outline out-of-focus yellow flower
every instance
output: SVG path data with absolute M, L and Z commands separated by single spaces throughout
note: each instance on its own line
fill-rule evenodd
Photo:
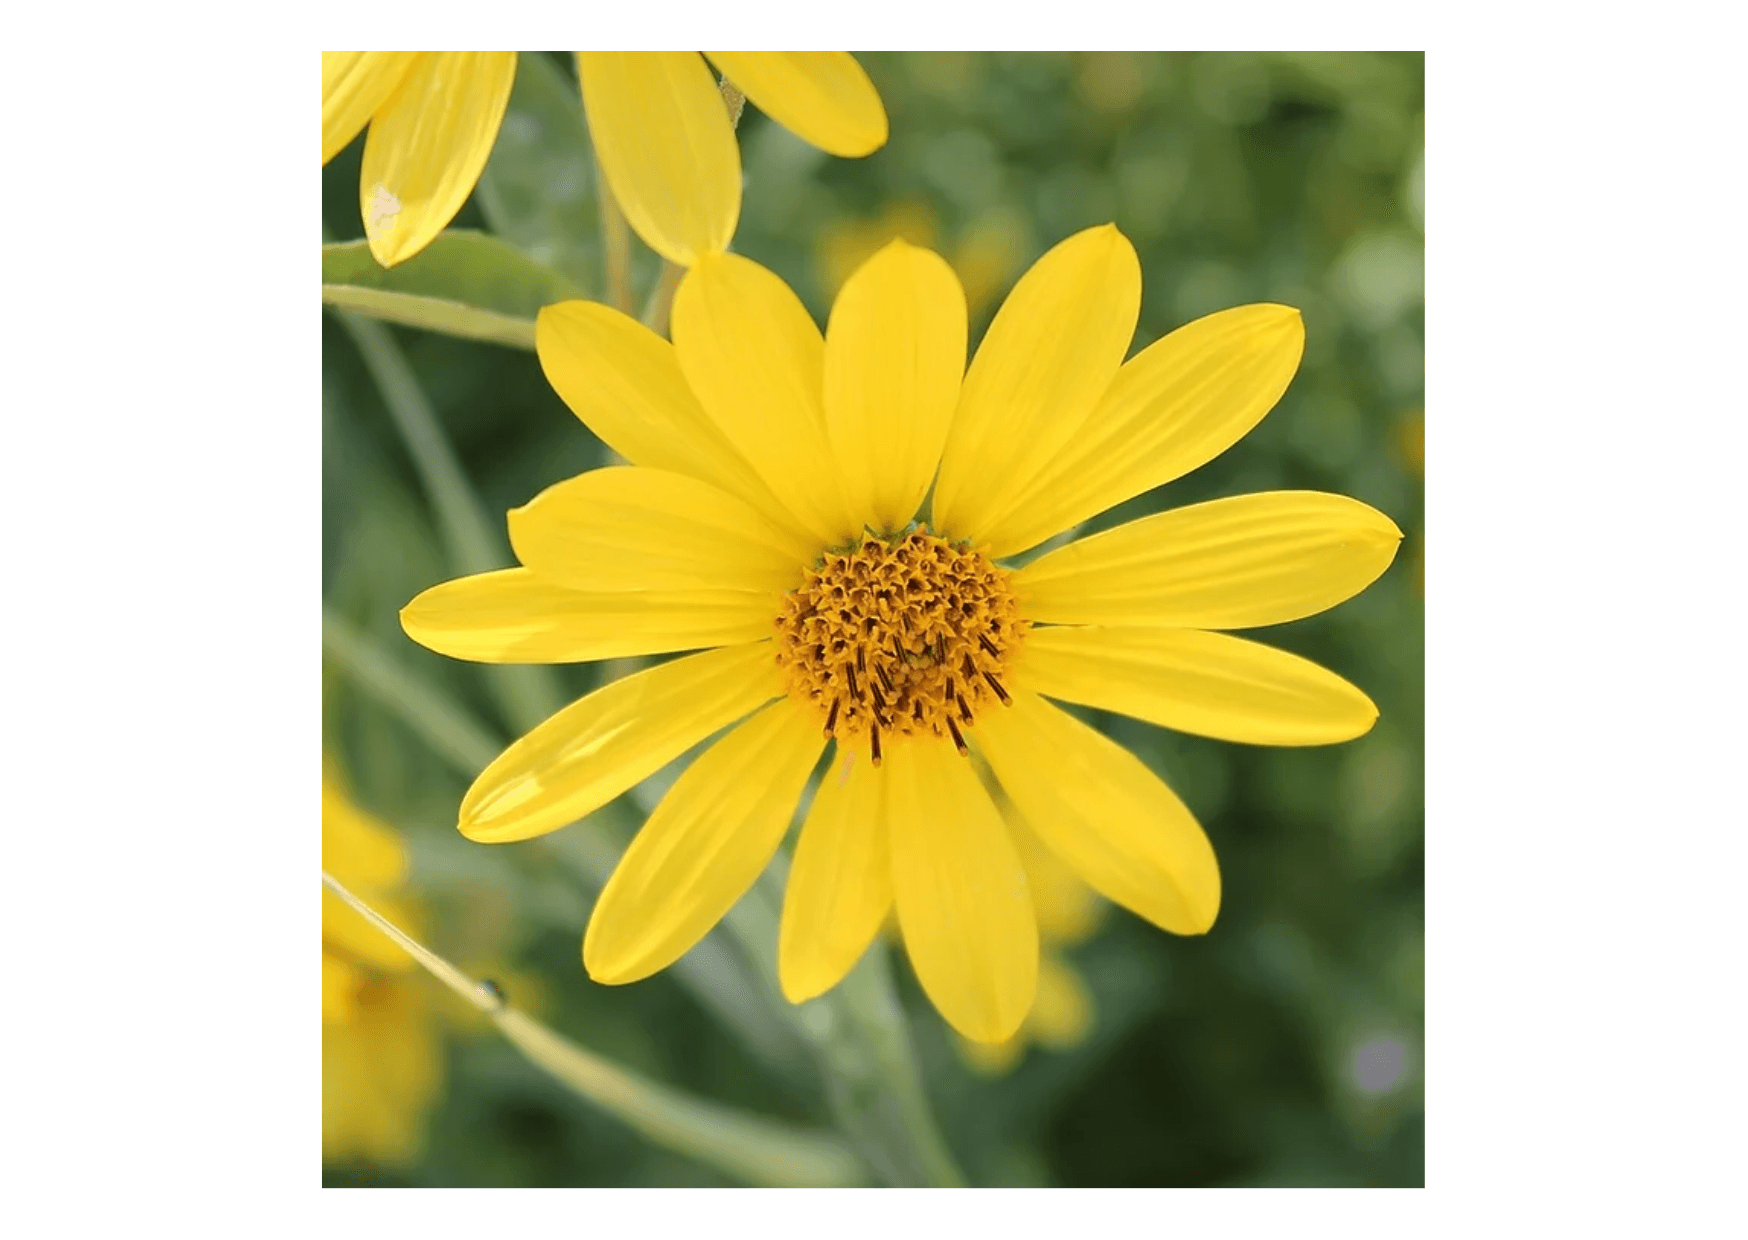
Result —
M 598 982 L 631 983 L 670 965 L 707 933 L 767 867 L 828 742 L 837 750 L 801 829 L 782 913 L 778 965 L 785 995 L 799 1003 L 834 987 L 865 950 L 892 907 L 923 990 L 957 1031 L 979 1042 L 1007 1041 L 1033 1008 L 1039 975 L 1039 915 L 1011 832 L 967 757 L 973 745 L 1043 843 L 1099 893 L 1174 934 L 1207 932 L 1222 890 L 1213 848 L 1191 812 L 1138 757 L 1046 698 L 1127 714 L 1163 727 L 1251 744 L 1320 745 L 1364 735 L 1378 711 L 1359 688 L 1301 657 L 1225 633 L 1313 616 L 1366 588 L 1393 560 L 1401 534 L 1386 515 L 1347 497 L 1303 491 L 1244 495 L 1161 512 L 1056 548 L 1016 569 L 1001 562 L 1212 459 L 1253 428 L 1286 390 L 1303 352 L 1303 321 L 1289 306 L 1244 305 L 1190 323 L 1124 361 L 1139 315 L 1142 273 L 1132 244 L 1109 224 L 1073 235 L 1040 258 L 1007 296 L 966 370 L 967 312 L 959 282 L 941 256 L 895 240 L 864 264 L 837 295 L 824 336 L 779 277 L 740 255 L 705 255 L 678 286 L 671 344 L 611 307 L 573 300 L 540 311 L 536 353 L 559 395 L 631 466 L 603 468 L 557 484 L 508 517 L 518 567 L 444 582 L 402 609 L 405 632 L 434 651 L 485 662 L 570 662 L 703 649 L 620 679 L 559 712 L 511 746 L 478 777 L 460 805 L 459 829 L 481 843 L 526 840 L 575 822 L 725 728 L 666 792 L 599 896 L 583 944 L 584 965 Z
M 415 1158 L 422 1143 L 424 1115 L 441 1081 L 441 1047 L 432 1020 L 428 990 L 407 953 L 325 887 L 323 891 L 323 1161 L 361 1158 L 384 1164 L 405 1164 Z M 352 805 L 325 771 L 323 783 L 323 868 L 387 918 L 409 928 L 416 926 L 416 909 L 395 894 L 405 880 L 408 857 L 396 833 Z
M 459 211 L 482 174 L 507 107 L 516 68 L 515 52 L 323 52 L 323 165 L 369 124 L 360 183 L 361 210 L 370 251 L 386 268 L 423 250 Z M 740 153 L 716 80 L 698 52 L 577 52 L 583 101 L 598 160 L 633 229 L 655 250 L 676 263 L 689 266 L 701 254 L 725 250 L 738 223 L 741 189 Z M 885 144 L 887 116 L 871 80 L 847 52 L 710 52 L 714 65 L 766 114 L 810 143 L 837 156 L 865 156 Z
M 824 287 L 833 296 L 860 266 L 895 238 L 922 248 L 940 248 L 962 285 L 969 319 L 975 321 L 1011 280 L 1025 256 L 1030 240 L 1024 221 L 1000 209 L 983 214 L 962 229 L 952 246 L 939 247 L 940 226 L 932 209 L 922 200 L 903 199 L 887 204 L 874 218 L 866 220 L 838 218 L 824 226 L 814 254 Z

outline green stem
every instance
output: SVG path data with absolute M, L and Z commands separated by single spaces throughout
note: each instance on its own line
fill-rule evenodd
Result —
M 668 335 L 670 314 L 673 300 L 678 287 L 686 272 L 686 268 L 665 259 L 656 285 L 646 303 L 640 318 L 643 325 L 660 335 Z
M 832 1134 L 808 1130 L 695 1097 L 641 1075 L 589 1051 L 509 1005 L 402 931 L 324 871 L 323 884 L 407 951 L 434 976 L 492 1020 L 502 1033 L 531 1061 L 586 1100 L 622 1120 L 652 1142 L 677 1151 L 754 1185 L 824 1187 L 855 1185 L 866 1181 L 856 1156 Z
M 457 459 L 437 417 L 393 336 L 381 322 L 335 309 L 332 313 L 351 337 L 373 377 L 419 475 L 436 516 L 452 569 L 461 574 L 477 574 L 506 566 L 512 559 L 504 535 L 495 532 Z M 539 666 L 492 665 L 485 668 L 489 684 L 510 726 L 517 731 L 527 730 L 556 712 L 566 699 L 550 669 Z
M 631 274 L 631 235 L 627 219 L 597 159 L 595 166 L 595 179 L 606 282 L 605 301 L 629 316 L 634 308 Z

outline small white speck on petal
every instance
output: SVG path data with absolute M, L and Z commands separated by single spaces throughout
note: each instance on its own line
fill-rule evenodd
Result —
M 402 208 L 400 200 L 383 185 L 379 184 L 374 189 L 369 216 L 366 222 L 368 232 L 373 236 L 392 229 Z

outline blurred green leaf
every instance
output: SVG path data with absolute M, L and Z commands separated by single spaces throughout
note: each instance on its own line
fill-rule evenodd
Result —
M 578 87 L 548 54 L 521 53 L 514 87 L 493 151 L 476 190 L 476 199 L 493 232 L 521 248 L 536 263 L 562 273 L 588 290 L 600 289 L 602 280 L 594 161 Z
M 481 233 L 453 230 L 441 234 L 423 253 L 389 270 L 379 267 L 363 240 L 322 246 L 323 303 L 404 325 L 531 350 L 534 346 L 535 317 L 542 306 L 584 295 L 562 275 L 542 267 L 510 243 Z

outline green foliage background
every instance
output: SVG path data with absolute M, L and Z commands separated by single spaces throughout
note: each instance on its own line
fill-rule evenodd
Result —
M 1275 411 L 1237 447 L 1190 476 L 1094 519 L 1087 532 L 1188 502 L 1261 489 L 1310 488 L 1351 494 L 1390 514 L 1408 535 L 1395 564 L 1368 592 L 1332 612 L 1257 635 L 1334 669 L 1368 691 L 1383 714 L 1373 733 L 1344 747 L 1267 750 L 1184 737 L 1113 715 L 1087 715 L 1167 779 L 1209 830 L 1226 880 L 1221 918 L 1205 939 L 1174 939 L 1117 910 L 1096 939 L 1071 952 L 1098 1004 L 1094 1035 L 1071 1053 L 1032 1051 L 1011 1075 L 987 1079 L 965 1069 L 901 959 L 896 968 L 939 1121 L 972 1183 L 1062 1185 L 1420 1185 L 1423 1181 L 1423 550 L 1420 419 L 1423 396 L 1423 59 L 1419 53 L 862 53 L 892 119 L 889 145 L 860 162 L 825 157 L 748 107 L 741 129 L 747 188 L 735 248 L 783 275 L 824 323 L 837 264 L 885 227 L 1001 271 L 1000 292 L 1042 251 L 1077 229 L 1114 220 L 1139 249 L 1145 281 L 1137 349 L 1199 314 L 1249 301 L 1281 301 L 1303 310 L 1308 342 L 1301 372 Z M 408 835 L 434 947 L 461 963 L 488 968 L 563 1033 L 626 1064 L 710 1098 L 797 1120 L 827 1122 L 809 1065 L 756 1054 L 668 973 L 624 989 L 589 983 L 577 953 L 591 894 L 531 844 L 493 848 L 462 841 L 453 820 L 466 780 L 330 664 L 324 669 L 325 746 L 338 755 L 361 804 Z M 516 733 L 476 668 L 427 653 L 400 634 L 395 612 L 420 589 L 452 576 L 419 478 L 349 335 L 323 315 L 323 594 L 329 608 L 381 643 L 402 666 L 462 700 L 506 742 Z M 453 1025 L 444 1088 L 413 1167 L 325 1166 L 334 1185 L 646 1185 L 727 1183 L 716 1172 L 645 1142 L 555 1086 L 500 1039 Z M 499 515 L 553 482 L 605 463 L 605 449 L 546 386 L 533 352 L 398 328 L 394 333 L 489 511 Z M 485 179 L 455 226 L 495 233 L 552 272 L 552 287 L 602 288 L 593 177 L 569 56 L 523 56 L 513 103 Z M 359 140 L 323 171 L 324 228 L 336 240 L 358 237 Z M 603 680 L 600 666 L 558 669 L 567 690 L 580 694 Z M 657 263 L 640 251 L 639 293 L 653 284 Z M 973 314 L 974 342 L 995 305 Z

